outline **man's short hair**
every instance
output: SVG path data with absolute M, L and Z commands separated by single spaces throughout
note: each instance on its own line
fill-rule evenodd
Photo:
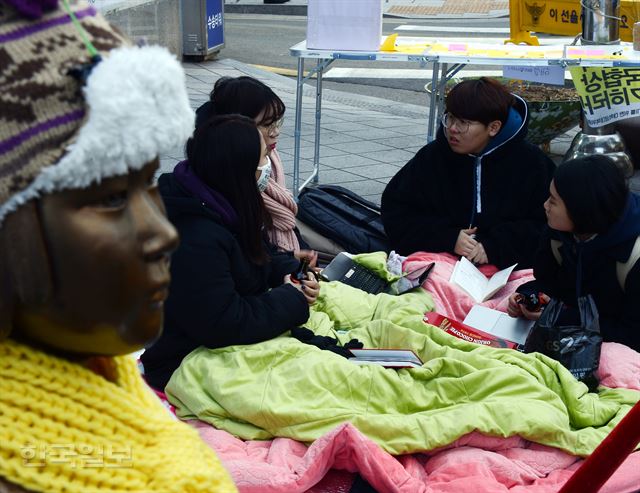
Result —
M 463 81 L 456 85 L 448 94 L 446 98 L 446 111 L 458 118 L 480 122 L 486 125 L 493 121 L 498 120 L 504 125 L 507 120 L 510 109 L 515 104 L 515 98 L 504 86 L 494 79 L 483 77 L 482 78 Z

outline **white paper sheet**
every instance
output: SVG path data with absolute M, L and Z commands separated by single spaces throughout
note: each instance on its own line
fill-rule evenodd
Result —
M 524 344 L 528 334 L 534 322 L 523 318 L 512 318 L 508 314 L 479 305 L 474 305 L 462 323 L 504 339 L 520 344 Z
M 325 49 L 351 51 L 377 51 L 380 47 L 382 35 L 382 0 L 309 0 L 307 14 L 307 48 L 314 49 Z

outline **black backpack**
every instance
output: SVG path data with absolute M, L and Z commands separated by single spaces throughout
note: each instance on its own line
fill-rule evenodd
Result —
M 389 246 L 382 222 L 381 217 L 380 207 L 375 204 L 364 199 L 355 193 L 343 187 L 335 185 L 319 185 L 313 188 L 306 188 L 299 194 L 298 211 L 298 218 L 319 233 L 341 245 L 347 251 L 354 254 L 378 251 L 389 251 Z

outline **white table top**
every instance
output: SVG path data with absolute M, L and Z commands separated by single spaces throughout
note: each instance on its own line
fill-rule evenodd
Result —
M 618 45 L 596 45 L 574 46 L 568 44 L 558 44 L 558 39 L 545 40 L 546 44 L 535 46 L 506 44 L 495 38 L 446 38 L 401 36 L 396 39 L 396 51 L 361 51 L 313 49 L 308 48 L 305 40 L 291 47 L 290 54 L 295 57 L 305 58 L 358 60 L 433 62 L 456 64 L 546 66 L 551 65 L 574 66 L 621 66 L 640 67 L 640 52 L 633 51 L 632 43 L 622 42 Z M 562 41 L 569 40 L 561 37 Z

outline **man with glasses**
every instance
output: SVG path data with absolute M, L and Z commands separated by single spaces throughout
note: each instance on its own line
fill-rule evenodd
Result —
M 545 223 L 544 204 L 555 165 L 540 149 L 526 141 L 528 113 L 526 102 L 493 79 L 483 78 L 464 81 L 452 88 L 446 99 L 446 108 L 436 140 L 423 147 L 390 181 L 382 195 L 382 219 L 392 247 L 402 255 L 420 251 L 456 253 L 477 264 L 493 264 L 501 268 L 517 263 L 519 268 L 531 267 L 539 236 Z

